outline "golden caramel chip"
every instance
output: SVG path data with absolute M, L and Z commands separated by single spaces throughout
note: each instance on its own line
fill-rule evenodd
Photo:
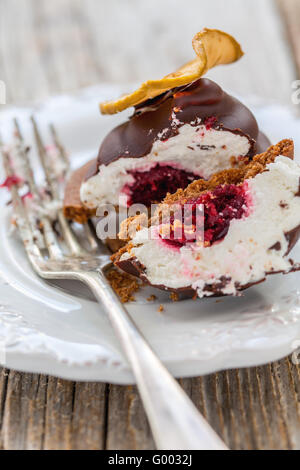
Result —
M 109 101 L 101 104 L 100 107 L 102 114 L 114 114 L 153 98 L 169 90 L 177 87 L 186 85 L 200 78 L 210 69 L 218 65 L 228 64 L 239 60 L 244 54 L 238 42 L 230 35 L 224 32 L 205 28 L 194 37 L 193 42 L 193 47 L 197 57 L 180 68 L 175 72 L 168 75 L 162 79 L 156 80 L 150 80 L 142 84 L 140 88 L 131 94 L 127 94 L 114 101 Z

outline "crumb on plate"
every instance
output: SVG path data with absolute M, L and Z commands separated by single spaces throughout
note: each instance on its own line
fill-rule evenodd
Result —
M 178 302 L 180 297 L 179 298 L 179 294 L 175 292 L 172 292 L 170 295 L 170 300 L 174 302 Z
M 111 285 L 114 290 L 120 299 L 122 303 L 133 302 L 136 300 L 133 294 L 138 292 L 142 285 L 137 279 L 130 275 L 122 272 L 115 268 L 111 268 L 107 274 L 107 278 Z

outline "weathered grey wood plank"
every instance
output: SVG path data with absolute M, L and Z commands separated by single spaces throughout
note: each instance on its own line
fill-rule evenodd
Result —
M 295 75 L 289 48 L 281 39 L 284 32 L 273 0 L 211 0 L 204 5 L 198 0 L 189 0 L 189 8 L 182 8 L 182 4 L 173 0 L 152 0 L 150 4 L 145 0 L 113 0 L 108 1 L 90 0 L 38 0 L 0 0 L 0 54 L 3 67 L 0 72 L 7 83 L 9 102 L 37 99 L 47 96 L 49 92 L 53 93 L 71 91 L 81 86 L 90 85 L 101 81 L 116 82 L 140 81 L 150 77 L 154 78 L 173 70 L 193 56 L 191 40 L 194 33 L 204 26 L 219 27 L 237 36 L 246 52 L 245 58 L 237 64 L 212 70 L 209 75 L 226 87 L 244 95 L 255 93 L 265 97 L 280 100 L 290 100 L 290 85 Z M 228 14 L 229 8 L 235 14 Z
M 290 447 L 296 449 L 300 449 L 300 402 L 299 373 L 300 369 L 299 366 L 294 365 L 290 359 L 287 358 L 282 361 L 269 366 L 271 370 L 272 378 L 277 391 L 277 400 L 274 401 L 274 405 L 280 407 L 282 416 L 289 442 Z
M 0 450 L 4 449 L 3 436 L 3 421 L 4 411 L 7 393 L 7 385 L 9 373 L 10 372 L 5 369 L 0 369 Z
M 154 449 L 154 444 L 141 402 L 135 387 L 110 386 L 109 396 L 103 384 L 75 384 L 51 378 L 47 386 L 47 378 L 11 372 L 8 381 L 6 395 L 5 375 L 1 375 L 0 402 L 5 403 L 1 446 L 6 449 L 80 449 L 99 450 L 106 447 L 111 450 L 134 449 Z M 247 450 L 260 449 L 300 449 L 300 415 L 299 366 L 295 366 L 288 358 L 277 363 L 252 369 L 226 371 L 218 374 L 192 379 L 181 380 L 180 383 L 199 409 L 231 449 L 243 449 Z M 106 416 L 106 400 L 108 400 L 107 417 Z
M 45 450 L 62 450 L 71 449 L 72 433 L 72 421 L 74 401 L 74 383 L 65 381 L 51 377 L 49 377 L 48 381 L 46 402 L 45 425 L 44 441 L 43 446 Z
M 2 439 L 4 448 L 14 450 L 37 450 L 42 448 L 44 429 L 44 419 L 46 403 L 46 394 L 47 378 L 28 374 L 24 375 L 17 372 L 11 371 L 8 378 L 6 397 L 3 416 Z
M 231 449 L 243 449 L 247 450 L 264 449 L 298 449 L 300 445 L 300 399 L 298 378 L 299 366 L 295 366 L 289 358 L 273 364 L 256 368 L 227 371 L 210 376 L 182 381 L 183 386 L 196 405 Z
M 180 383 L 198 408 L 231 449 L 254 450 L 280 449 L 285 450 L 300 448 L 300 417 L 299 366 L 295 366 L 289 358 L 273 364 L 255 368 L 229 371 L 198 378 L 181 380 Z M 145 415 L 139 398 L 134 387 L 130 388 L 111 386 L 109 401 L 108 438 L 107 444 L 109 449 L 129 449 L 152 448 L 153 444 L 148 427 L 140 426 L 139 423 L 145 423 Z
M 106 413 L 109 389 L 105 384 L 91 383 L 78 383 L 75 387 L 73 412 L 72 421 L 72 429 L 71 448 L 74 450 L 101 450 L 105 448 L 106 442 L 107 420 Z
M 112 385 L 110 387 L 108 410 L 108 418 L 107 449 L 112 450 L 132 450 L 136 449 L 143 450 L 151 450 L 155 448 L 149 427 L 140 398 L 135 387 L 124 387 Z
M 41 449 L 50 450 L 56 449 L 65 450 L 100 450 L 104 448 L 106 431 L 106 388 L 105 384 L 83 383 L 77 384 L 43 376 L 24 374 L 12 371 L 8 373 L 2 369 L 0 377 L 0 427 L 1 431 L 0 448 L 12 450 L 37 450 Z

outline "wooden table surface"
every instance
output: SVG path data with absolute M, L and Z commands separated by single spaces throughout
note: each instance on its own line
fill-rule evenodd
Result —
M 6 82 L 8 104 L 40 99 L 54 93 L 67 92 L 100 82 L 126 82 L 158 76 L 170 71 L 191 57 L 191 39 L 194 33 L 204 26 L 223 28 L 239 37 L 247 53 L 243 61 L 230 67 L 213 71 L 209 74 L 224 86 L 241 94 L 256 94 L 291 105 L 291 83 L 300 76 L 300 0 L 209 0 L 190 0 L 184 5 L 178 0 L 84 0 L 0 0 L 0 79 Z M 0 449 L 153 449 L 154 445 L 140 399 L 135 388 L 95 383 L 74 383 L 50 377 L 0 370 Z M 203 414 L 232 449 L 300 449 L 300 369 L 289 357 L 276 363 L 244 370 L 233 370 L 198 378 L 181 380 L 181 384 Z

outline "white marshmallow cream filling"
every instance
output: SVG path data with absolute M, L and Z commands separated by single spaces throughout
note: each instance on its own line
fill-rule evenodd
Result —
M 224 276 L 231 281 L 223 289 L 223 294 L 237 294 L 236 285 L 245 286 L 250 283 L 254 283 L 264 279 L 267 273 L 281 271 L 287 271 L 291 269 L 291 264 L 285 256 L 288 249 L 288 240 L 285 234 L 300 225 L 300 204 L 299 189 L 300 167 L 292 160 L 286 157 L 280 156 L 276 161 L 268 166 L 266 171 L 247 181 L 251 202 L 249 214 L 241 219 L 235 219 L 231 221 L 228 233 L 223 240 L 208 247 L 184 247 L 174 249 L 159 239 L 151 239 L 150 232 L 155 228 L 145 229 L 138 232 L 133 240 L 133 247 L 130 254 L 126 253 L 122 256 L 121 260 L 135 257 L 146 269 L 145 273 L 149 281 L 154 285 L 163 285 L 170 288 L 179 288 L 191 286 L 198 292 L 199 297 L 212 294 L 205 290 L 203 286 L 214 284 Z
M 103 165 L 99 167 L 99 172 L 93 177 L 84 182 L 81 187 L 81 201 L 87 208 L 96 208 L 101 205 L 106 204 L 119 205 L 119 198 L 125 186 L 134 182 L 133 176 L 128 172 L 133 171 L 147 171 L 159 164 L 169 165 L 173 167 L 191 172 L 205 179 L 209 179 L 213 173 L 232 167 L 231 158 L 247 155 L 250 149 L 250 143 L 247 137 L 228 131 L 208 129 L 202 124 L 197 127 L 186 124 L 179 129 L 179 134 L 165 141 L 159 140 L 155 142 L 150 153 L 144 157 L 138 158 L 121 158 L 107 166 Z M 122 199 L 126 201 L 126 197 Z

